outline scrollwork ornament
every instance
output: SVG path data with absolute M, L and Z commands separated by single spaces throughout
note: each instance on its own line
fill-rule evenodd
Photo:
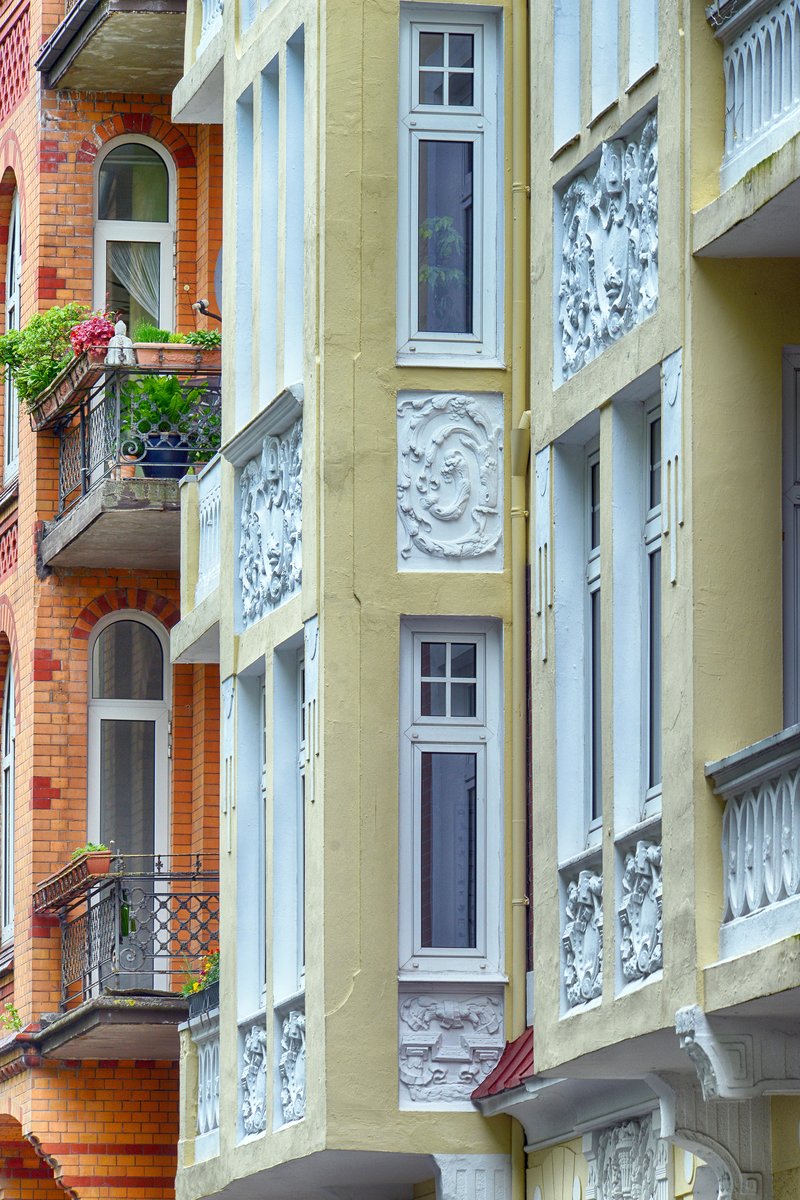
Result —
M 601 876 L 589 870 L 582 870 L 576 879 L 570 880 L 567 886 L 564 933 L 562 939 L 564 951 L 564 978 L 567 1002 L 570 1008 L 586 1003 L 602 995 L 603 973 L 603 884 Z
M 244 1134 L 250 1135 L 262 1132 L 266 1127 L 267 1036 L 265 1026 L 254 1025 L 248 1032 L 244 1041 L 240 1078 L 241 1092 L 241 1115 Z
M 305 1015 L 302 1010 L 292 1009 L 282 1018 L 281 1037 L 281 1053 L 279 1063 L 281 1106 L 284 1124 L 302 1119 L 305 1114 L 306 1092 L 306 1062 Z
M 240 484 L 241 504 L 241 529 L 238 553 L 243 625 L 251 625 L 300 589 L 302 578 L 302 423 L 299 419 L 285 433 L 265 438 L 261 454 L 243 467 Z
M 398 402 L 398 523 L 400 567 L 424 564 L 432 559 L 441 561 L 437 569 L 502 570 L 502 398 L 497 396 L 425 395 L 402 395 Z
M 571 181 L 561 195 L 561 267 L 558 299 L 562 374 L 567 379 L 655 311 L 658 299 L 658 186 L 657 118 L 654 113 L 645 123 L 638 137 L 629 140 L 621 138 L 603 144 L 595 173 L 583 172 Z
M 623 899 L 619 909 L 621 933 L 620 955 L 623 975 L 628 982 L 644 978 L 663 967 L 662 870 L 662 851 L 660 845 L 638 840 L 635 850 L 628 851 L 625 857 L 622 883 Z
M 501 998 L 492 996 L 453 996 L 415 995 L 401 1000 L 399 1014 L 400 1043 L 399 1068 L 402 1101 L 440 1107 L 469 1102 L 471 1093 L 496 1065 L 503 1047 Z

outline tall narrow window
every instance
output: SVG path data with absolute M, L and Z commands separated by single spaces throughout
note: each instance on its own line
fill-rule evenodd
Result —
M 401 967 L 418 955 L 431 967 L 497 959 L 498 949 L 495 943 L 497 888 L 494 872 L 501 789 L 499 747 L 499 681 L 498 640 L 495 631 L 432 621 L 404 636 L 404 697 L 407 720 L 403 776 L 403 870 Z
M 499 298 L 502 294 L 498 202 L 500 173 L 497 96 L 503 85 L 498 73 L 496 26 L 488 17 L 484 23 L 455 24 L 452 14 L 432 11 L 444 19 L 407 19 L 403 26 L 401 44 L 400 192 L 398 240 L 398 343 L 401 360 L 417 361 L 424 355 L 493 356 L 499 354 Z
M 21 229 L 19 195 L 16 189 L 12 199 L 8 236 L 6 268 L 6 331 L 20 329 Z M 4 481 L 8 482 L 18 474 L 19 402 L 13 378 L 9 370 L 6 375 L 5 390 L 4 453 Z
M 173 272 L 174 236 L 174 169 L 171 161 L 153 144 L 132 137 L 113 142 L 99 164 L 97 182 L 94 276 L 94 299 L 97 307 L 106 309 L 124 321 L 134 336 L 137 326 L 143 323 L 169 329 L 174 319 Z
M 646 435 L 645 474 L 646 514 L 644 536 L 646 569 L 645 588 L 647 618 L 646 623 L 646 702 L 645 725 L 646 754 L 645 759 L 647 796 L 660 791 L 662 778 L 661 729 L 661 503 L 661 424 L 660 407 L 656 405 L 646 411 Z
M 298 745 L 296 803 L 298 899 L 297 903 L 298 913 L 298 959 L 300 980 L 304 980 L 306 963 L 305 924 L 306 864 L 305 859 L 305 820 L 307 741 L 307 717 L 304 652 L 300 649 L 297 660 L 296 711 Z
M 305 817 L 307 717 L 303 639 L 297 637 L 276 650 L 273 661 L 274 705 L 273 713 L 274 729 L 273 737 L 275 764 L 272 841 L 273 845 L 273 913 L 272 928 L 274 1004 L 278 1007 L 303 991 L 305 971 Z
M 304 31 L 302 27 L 287 41 L 285 71 L 286 94 L 285 197 L 284 319 L 283 376 L 284 387 L 303 380 L 304 321 L 304 162 L 305 158 Z
M 2 710 L 2 891 L 0 898 L 2 905 L 2 941 L 6 942 L 13 937 L 14 912 L 14 811 L 15 785 L 15 725 L 14 676 L 12 659 L 9 655 L 7 663 Z
M 595 451 L 587 459 L 586 515 L 587 527 L 587 544 L 586 577 L 589 614 L 587 625 L 588 707 L 589 719 L 588 740 L 589 768 L 590 810 L 592 824 L 599 824 L 602 819 L 602 769 L 601 616 L 600 504 L 600 467 L 599 452 Z

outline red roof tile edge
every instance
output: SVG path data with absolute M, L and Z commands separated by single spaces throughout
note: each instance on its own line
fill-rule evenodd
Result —
M 506 1046 L 496 1066 L 474 1091 L 471 1097 L 473 1101 L 484 1099 L 521 1086 L 523 1082 L 534 1075 L 534 1050 L 533 1027 L 528 1027 L 520 1036 Z

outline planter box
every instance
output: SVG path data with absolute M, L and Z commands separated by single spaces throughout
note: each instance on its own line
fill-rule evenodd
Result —
M 66 902 L 88 890 L 95 878 L 104 876 L 110 873 L 112 855 L 110 851 L 100 851 L 83 854 L 37 885 L 33 897 L 33 908 L 38 913 L 58 911 Z
M 31 423 L 35 431 L 45 428 L 61 412 L 73 406 L 102 376 L 106 350 L 93 350 L 82 354 L 69 363 L 53 381 L 48 388 L 43 391 L 29 407 Z
M 177 343 L 134 343 L 137 364 L 142 367 L 156 367 L 163 368 L 164 372 L 191 369 L 207 371 L 221 370 L 222 353 L 221 348 L 213 349 L 205 349 L 201 347 Z
M 188 1012 L 189 1018 L 196 1017 L 218 1009 L 219 1005 L 219 980 L 200 991 L 188 995 Z

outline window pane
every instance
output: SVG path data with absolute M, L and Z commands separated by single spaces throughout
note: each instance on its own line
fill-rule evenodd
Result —
M 139 144 L 125 144 L 110 152 L 104 160 L 100 169 L 98 184 L 98 215 L 100 220 L 122 220 L 168 222 L 169 218 L 169 186 L 167 168 L 162 158 L 152 148 Z
M 594 462 L 590 468 L 590 548 L 593 549 L 600 546 L 600 469 L 599 462 Z
M 446 643 L 430 642 L 423 642 L 421 646 L 421 673 L 423 677 L 444 678 L 446 674 L 446 655 L 447 647 Z
M 100 721 L 100 840 L 107 845 L 112 843 L 119 853 L 150 855 L 154 853 L 155 774 L 155 721 L 112 720 Z
M 453 683 L 451 687 L 451 717 L 476 717 L 476 685 L 472 683 Z
M 649 557 L 649 711 L 648 716 L 649 738 L 648 787 L 654 787 L 661 783 L 662 777 L 661 748 L 661 550 L 655 550 Z
M 421 687 L 421 716 L 446 716 L 446 683 L 434 683 L 422 682 Z
M 602 817 L 602 725 L 601 702 L 601 595 L 599 589 L 592 593 L 590 601 L 591 607 L 591 652 L 590 656 L 591 670 L 590 704 L 591 708 L 591 812 L 593 821 Z
M 92 697 L 98 699 L 163 700 L 163 653 L 161 643 L 155 632 L 141 622 L 124 620 L 112 623 L 99 635 L 94 648 L 93 662 Z
M 444 105 L 444 72 L 427 72 L 420 72 L 420 103 L 426 105 Z
M 472 67 L 474 60 L 473 54 L 474 38 L 472 34 L 449 34 L 449 67 Z
M 450 73 L 448 81 L 448 105 L 453 106 L 473 106 L 473 75 L 469 73 Z
M 473 144 L 469 142 L 420 141 L 419 148 L 418 326 L 424 332 L 472 333 L 473 216 L 472 197 Z
M 419 58 L 420 66 L 443 66 L 444 34 L 432 32 L 421 32 L 419 40 Z
M 426 947 L 471 948 L 476 947 L 476 755 L 467 753 L 423 753 L 421 767 L 421 827 L 420 831 L 421 903 L 421 946 Z
M 141 320 L 158 326 L 160 309 L 160 266 L 161 252 L 159 243 L 109 241 L 106 245 L 106 293 L 108 308 L 132 330 Z
M 649 452 L 649 495 L 648 502 L 651 509 L 661 504 L 661 421 L 658 417 L 650 425 Z
M 451 675 L 456 678 L 465 678 L 474 679 L 476 675 L 476 648 L 474 643 L 453 643 L 451 647 Z

